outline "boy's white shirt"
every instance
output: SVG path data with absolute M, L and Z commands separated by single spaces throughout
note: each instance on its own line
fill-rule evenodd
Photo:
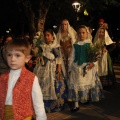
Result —
M 39 79 L 35 76 L 32 89 L 32 95 L 33 105 L 35 112 L 36 116 L 36 120 L 47 120 L 46 114 L 45 112 L 43 100 L 43 96 L 41 90 L 38 80 Z M 10 70 L 8 84 L 8 89 L 6 98 L 5 105 L 12 105 L 12 91 L 19 77 L 20 77 L 21 69 L 17 69 L 19 70 Z

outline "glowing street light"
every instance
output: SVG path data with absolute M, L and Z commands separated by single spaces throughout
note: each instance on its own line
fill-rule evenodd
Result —
M 81 4 L 78 2 L 76 1 L 72 3 L 73 9 L 76 11 L 74 12 L 78 12 L 76 13 L 80 12 Z
M 79 21 L 79 17 L 78 14 L 80 11 L 81 5 L 82 7 L 81 3 L 80 3 L 76 1 L 75 0 L 72 4 L 73 8 L 74 9 L 76 13 L 76 17 L 77 21 Z

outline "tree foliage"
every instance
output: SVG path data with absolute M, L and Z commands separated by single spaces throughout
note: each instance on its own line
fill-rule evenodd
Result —
M 39 31 L 43 32 L 44 28 L 45 27 L 50 26 L 54 24 L 59 24 L 60 21 L 65 18 L 70 19 L 68 20 L 74 24 L 72 25 L 76 24 L 76 21 L 74 20 L 76 16 L 74 9 L 72 7 L 73 0 L 13 0 L 18 3 L 19 11 L 27 21 L 29 32 L 32 35 L 30 36 L 34 36 L 37 31 Z M 94 21 L 94 20 L 96 16 L 100 16 L 105 10 L 110 8 L 114 6 L 119 8 L 120 4 L 119 0 L 76 0 L 82 4 L 81 11 L 77 14 L 80 16 L 80 20 L 83 21 L 90 23 L 90 22 Z M 86 9 L 89 14 L 90 15 L 86 17 L 83 13 L 85 9 Z M 86 19 L 87 17 L 87 21 Z

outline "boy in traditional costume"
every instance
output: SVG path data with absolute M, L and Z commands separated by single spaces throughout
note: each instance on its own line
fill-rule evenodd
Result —
M 31 48 L 29 43 L 27 40 L 19 39 L 15 39 L 11 41 L 6 45 L 6 55 L 8 66 L 11 68 L 8 71 L 0 75 L 0 120 L 31 120 L 35 112 L 36 120 L 47 120 L 46 115 L 44 107 L 43 98 L 40 86 L 39 87 L 38 78 L 32 72 L 28 71 L 25 67 L 25 63 L 29 61 L 31 57 L 30 54 Z

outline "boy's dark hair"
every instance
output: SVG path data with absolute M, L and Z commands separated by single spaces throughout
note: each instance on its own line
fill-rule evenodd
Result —
M 31 49 L 30 42 L 26 39 L 22 39 L 16 38 L 18 39 L 13 39 L 13 40 L 8 42 L 6 46 L 6 52 L 14 50 L 19 51 L 20 51 L 24 54 L 26 55 L 24 56 L 30 55 Z

